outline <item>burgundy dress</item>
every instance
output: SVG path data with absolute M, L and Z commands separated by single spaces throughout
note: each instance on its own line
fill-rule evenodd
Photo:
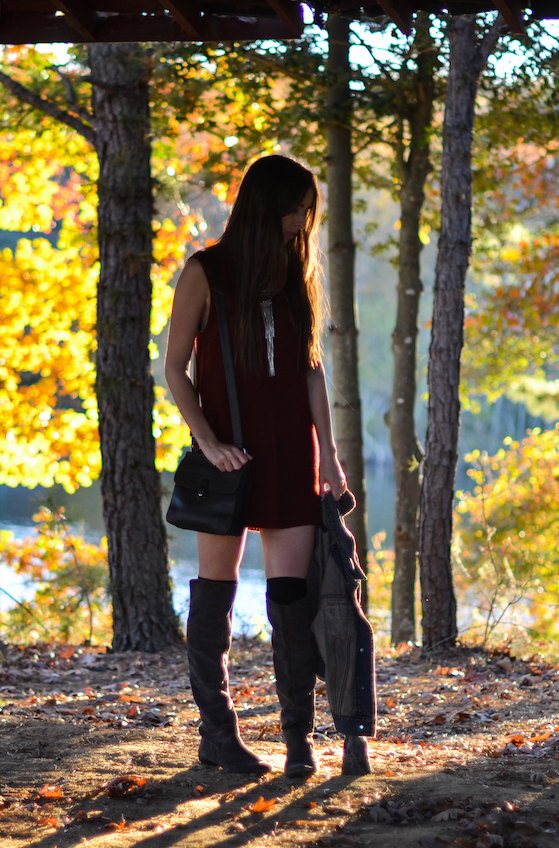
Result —
M 262 354 L 265 360 L 264 367 L 252 370 L 235 367 L 244 445 L 251 457 L 251 493 L 248 523 L 250 529 L 281 528 L 321 524 L 321 507 L 318 473 L 318 444 L 312 420 L 308 392 L 306 363 L 298 354 L 297 332 L 291 321 L 286 297 L 280 292 L 272 300 L 275 335 L 274 340 L 275 376 L 269 376 L 263 321 L 262 326 Z M 217 438 L 224 443 L 232 443 L 232 427 L 220 343 L 217 313 L 213 298 L 206 327 L 196 336 L 197 380 L 203 412 Z M 203 266 L 211 288 L 214 284 L 213 266 L 217 264 L 220 269 L 221 283 L 225 292 L 233 353 L 235 349 L 234 316 L 234 283 L 232 266 L 223 248 L 217 245 L 195 255 Z

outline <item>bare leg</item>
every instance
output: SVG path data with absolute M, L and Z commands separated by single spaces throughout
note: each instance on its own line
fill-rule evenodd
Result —
M 267 579 L 278 577 L 293 577 L 305 579 L 307 576 L 314 543 L 315 527 L 309 525 L 282 529 L 260 529 L 264 554 L 266 574 Z
M 247 531 L 245 530 L 241 537 L 224 536 L 202 533 L 197 534 L 199 561 L 199 577 L 210 580 L 229 581 L 238 581 L 240 565 L 244 551 Z

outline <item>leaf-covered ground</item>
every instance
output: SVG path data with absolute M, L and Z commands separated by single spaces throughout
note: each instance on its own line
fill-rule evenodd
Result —
M 257 781 L 203 766 L 197 762 L 197 715 L 188 684 L 188 668 L 184 652 L 116 655 L 97 649 L 66 646 L 4 647 L 0 678 L 0 845 L 49 848 L 91 844 L 100 848 L 202 846 L 354 846 L 413 848 L 444 846 L 544 848 L 559 845 L 559 676 L 556 668 L 539 661 L 527 662 L 465 648 L 427 663 L 417 649 L 378 657 L 379 705 L 379 737 L 371 743 L 372 775 L 358 778 L 340 777 L 342 743 L 331 723 L 323 686 L 317 686 L 318 713 L 316 742 L 320 772 L 306 782 L 285 780 L 270 648 L 265 642 L 240 639 L 233 644 L 231 682 L 244 738 L 275 766 L 272 773 Z

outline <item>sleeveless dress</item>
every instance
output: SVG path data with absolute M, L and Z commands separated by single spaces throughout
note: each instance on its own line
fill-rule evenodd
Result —
M 321 502 L 319 493 L 318 444 L 311 414 L 307 382 L 307 365 L 298 354 L 297 332 L 291 321 L 286 297 L 281 292 L 271 300 L 274 328 L 274 375 L 270 376 L 264 327 L 262 320 L 262 351 L 264 367 L 251 370 L 235 366 L 244 447 L 251 456 L 251 492 L 248 522 L 249 530 L 321 524 Z M 217 313 L 212 297 L 207 325 L 197 334 L 195 343 L 198 390 L 203 412 L 217 438 L 224 443 L 232 443 L 233 439 L 226 383 L 221 351 Z M 213 269 L 216 264 L 220 271 L 219 284 L 225 292 L 233 355 L 235 351 L 234 307 L 234 271 L 230 260 L 223 247 L 217 245 L 194 255 L 202 265 L 212 289 L 215 283 Z

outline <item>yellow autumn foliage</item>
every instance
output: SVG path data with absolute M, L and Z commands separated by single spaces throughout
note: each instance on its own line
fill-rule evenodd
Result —
M 553 429 L 545 432 L 535 428 L 521 443 L 506 438 L 504 447 L 493 457 L 475 452 L 466 458 L 473 466 L 470 472 L 474 485 L 473 492 L 459 492 L 456 517 L 455 576 L 459 588 L 473 597 L 478 622 L 488 632 L 497 626 L 513 626 L 534 638 L 559 639 L 559 622 L 557 616 L 559 601 L 559 554 L 557 543 L 559 532 L 559 424 Z
M 28 233 L 30 237 L 19 239 L 15 252 L 7 248 L 0 252 L 0 444 L 0 484 L 49 487 L 58 482 L 70 493 L 80 486 L 89 486 L 101 471 L 95 384 L 97 254 L 96 231 L 96 195 L 97 159 L 83 139 L 64 127 L 55 125 L 40 133 L 28 131 L 2 133 L 3 160 L 0 164 L 0 228 Z M 154 224 L 152 332 L 160 335 L 169 318 L 174 293 L 170 283 L 184 260 L 185 244 L 191 237 L 192 218 L 178 214 L 176 222 L 168 218 Z M 157 468 L 173 470 L 190 435 L 164 388 L 157 385 L 154 415 Z M 59 221 L 56 248 L 42 234 L 49 234 Z M 160 355 L 154 342 L 150 351 L 153 359 Z

